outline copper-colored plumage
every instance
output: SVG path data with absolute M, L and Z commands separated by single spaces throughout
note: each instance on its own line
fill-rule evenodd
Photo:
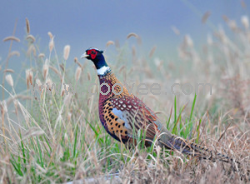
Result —
M 155 113 L 145 104 L 138 98 L 132 94 L 130 94 L 126 88 L 116 77 L 107 66 L 101 51 L 95 49 L 94 56 L 88 56 L 88 59 L 93 61 L 98 71 L 107 69 L 103 74 L 98 74 L 101 87 L 99 98 L 99 114 L 100 120 L 106 130 L 112 137 L 121 142 L 126 144 L 135 143 L 137 142 L 137 136 L 134 134 L 140 131 L 145 132 L 145 146 L 151 146 L 152 141 L 156 139 L 159 145 L 166 148 L 179 151 L 185 154 L 215 161 L 216 160 L 220 160 L 224 162 L 232 162 L 234 160 L 225 155 L 220 154 L 201 146 L 195 144 L 182 138 L 172 134 L 163 126 Z M 90 55 L 92 53 L 87 50 Z

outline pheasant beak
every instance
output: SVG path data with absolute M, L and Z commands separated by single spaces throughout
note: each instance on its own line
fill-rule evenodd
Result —
M 86 51 L 85 53 L 81 55 L 81 60 L 83 58 L 87 58 L 89 55 L 86 54 Z

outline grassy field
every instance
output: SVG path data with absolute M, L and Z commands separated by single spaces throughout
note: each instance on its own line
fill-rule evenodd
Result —
M 118 42 L 108 41 L 105 50 L 112 47 L 116 50 L 105 56 L 113 71 L 121 81 L 126 82 L 131 90 L 133 82 L 137 86 L 142 82 L 150 85 L 157 83 L 167 88 L 169 92 L 158 95 L 139 95 L 137 90 L 132 89 L 133 93 L 142 99 L 152 109 L 156 112 L 165 126 L 173 133 L 216 151 L 223 153 L 239 161 L 241 165 L 235 168 L 233 163 L 213 162 L 185 156 L 180 153 L 161 149 L 155 144 L 149 148 L 144 148 L 141 132 L 136 132 L 140 144 L 129 150 L 123 145 L 113 139 L 106 133 L 99 120 L 98 109 L 98 89 L 96 85 L 99 81 L 91 62 L 73 61 L 67 60 L 70 53 L 70 46 L 66 46 L 63 52 L 57 51 L 52 33 L 47 34 L 50 38 L 48 53 L 40 53 L 36 39 L 29 31 L 29 24 L 27 19 L 27 39 L 23 41 L 27 46 L 26 53 L 29 63 L 22 70 L 20 82 L 26 83 L 28 88 L 21 92 L 15 93 L 16 82 L 12 80 L 13 71 L 8 66 L 9 59 L 21 53 L 10 49 L 9 56 L 1 66 L 1 75 L 3 75 L 1 108 L 0 149 L 0 183 L 60 183 L 83 179 L 87 182 L 140 183 L 243 183 L 248 181 L 250 144 L 249 135 L 249 111 L 250 103 L 249 99 L 250 43 L 250 31 L 247 17 L 242 17 L 242 25 L 238 26 L 231 20 L 224 18 L 228 25 L 230 31 L 228 35 L 221 27 L 215 30 L 213 34 L 207 37 L 207 43 L 203 43 L 203 47 L 197 51 L 191 38 L 187 35 L 183 37 L 183 41 L 177 49 L 178 60 L 174 61 L 160 59 L 154 54 L 156 47 L 152 47 L 152 51 L 142 52 L 141 38 L 135 34 L 129 34 L 126 41 L 121 47 Z M 189 83 L 194 87 L 196 83 L 207 83 L 212 84 L 212 94 L 207 86 L 197 91 L 185 88 L 174 88 L 178 95 L 171 93 L 171 86 L 176 83 L 183 84 Z M 21 40 L 12 36 L 3 39 L 11 45 Z M 130 44 L 131 39 L 137 39 L 135 46 Z

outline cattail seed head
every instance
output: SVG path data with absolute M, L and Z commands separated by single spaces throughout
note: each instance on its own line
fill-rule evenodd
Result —
M 36 84 L 38 85 L 40 92 L 41 90 L 42 84 L 40 80 L 41 79 L 36 79 Z
M 186 35 L 184 39 L 186 45 L 190 47 L 193 47 L 193 41 L 191 37 L 189 36 L 191 35 Z
M 28 35 L 26 38 L 26 40 L 28 40 L 32 43 L 36 42 L 35 41 L 35 37 L 32 35 Z
M 203 15 L 202 19 L 202 23 L 206 23 L 211 14 L 211 13 L 212 12 L 208 11 Z
M 78 81 L 79 80 L 81 75 L 81 71 L 82 71 L 80 67 L 77 67 L 75 74 L 75 80 Z
M 60 67 L 63 72 L 65 69 L 63 64 L 60 64 Z
M 151 50 L 149 54 L 149 56 L 151 59 L 156 49 L 156 46 L 154 46 Z
M 54 36 L 53 36 L 51 32 L 48 32 L 48 34 L 51 40 L 52 39 L 53 39 Z
M 3 112 L 1 113 L 8 113 L 8 109 L 7 106 L 6 101 L 2 101 L 1 103 L 0 101 L 0 105 L 1 107 Z
M 219 26 L 218 33 L 219 37 L 223 44 L 224 42 L 224 44 L 227 43 L 227 37 L 224 30 L 221 26 Z
M 29 88 L 29 84 L 31 84 L 32 86 L 33 82 L 32 83 L 33 79 L 33 73 L 31 69 L 27 69 L 29 70 L 26 70 L 26 82 L 28 90 Z
M 26 28 L 28 35 L 30 32 L 30 26 L 29 21 L 26 17 Z
M 48 61 L 46 58 L 45 64 L 43 66 L 43 76 L 45 80 L 47 76 L 48 75 L 48 71 L 49 67 L 47 63 L 48 63 Z
M 70 45 L 66 45 L 64 48 L 64 59 L 67 60 L 69 56 L 70 50 Z
M 45 54 L 43 53 L 41 53 L 37 56 L 40 58 L 44 58 L 45 56 Z
M 233 31 L 237 31 L 237 25 L 235 21 L 234 20 L 230 20 L 228 21 L 228 25 Z
M 53 50 L 54 46 L 54 38 L 51 38 L 49 44 L 49 48 L 50 52 Z
M 14 86 L 13 78 L 12 78 L 11 74 L 9 74 L 5 76 L 5 78 L 9 85 L 12 87 Z
M 241 18 L 241 22 L 243 26 L 247 29 L 249 28 L 249 21 L 247 16 L 242 16 Z
M 50 90 L 51 91 L 52 91 L 53 83 L 51 79 L 49 78 L 47 78 L 46 83 L 46 88 Z
M 80 64 L 77 57 L 75 57 L 74 60 L 74 62 L 78 64 L 79 67 L 83 68 L 83 65 L 82 67 L 81 62 Z
M 130 39 L 128 38 L 132 37 L 138 38 L 138 35 L 135 33 L 130 33 L 127 35 L 127 39 Z
M 177 35 L 180 35 L 180 31 L 174 26 L 171 27 L 173 32 Z
M 212 45 L 213 43 L 213 42 L 212 38 L 210 34 L 208 34 L 207 37 L 207 41 L 208 45 Z
M 109 40 L 106 44 L 106 48 L 107 47 L 110 45 L 115 45 L 115 43 L 114 42 L 110 40 L 110 42 Z
M 20 56 L 20 52 L 16 51 L 12 51 L 9 55 L 9 57 L 15 56 L 19 57 Z
M 20 39 L 14 36 L 7 36 L 9 37 L 5 37 L 3 40 L 3 42 L 9 41 L 13 41 L 20 42 Z
M 14 73 L 14 70 L 10 69 L 6 69 L 2 72 L 6 72 L 7 74 L 7 72 L 12 73 Z
M 67 96 L 68 95 L 69 89 L 69 85 L 67 84 L 63 84 L 62 87 L 61 92 L 61 96 L 64 96 L 65 92 Z
M 17 116 L 18 112 L 18 104 L 17 100 L 14 100 L 13 104 L 14 103 L 15 110 L 14 111 Z

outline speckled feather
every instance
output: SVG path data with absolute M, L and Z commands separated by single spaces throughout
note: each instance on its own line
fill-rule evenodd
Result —
M 228 162 L 233 159 L 219 153 L 215 153 L 206 148 L 200 146 L 193 143 L 189 143 L 185 139 L 176 136 L 172 134 L 164 127 L 163 127 L 155 113 L 148 107 L 139 99 L 133 95 L 128 93 L 128 91 L 123 85 L 123 92 L 119 95 L 115 95 L 111 90 L 114 84 L 121 84 L 119 80 L 115 76 L 113 73 L 110 72 L 104 76 L 99 76 L 100 84 L 107 83 L 110 87 L 110 91 L 107 95 L 108 87 L 104 84 L 101 89 L 106 95 L 100 93 L 99 104 L 99 111 L 100 119 L 104 127 L 109 134 L 115 139 L 124 143 L 130 142 L 134 142 L 137 137 L 133 137 L 133 126 L 136 132 L 140 129 L 146 130 L 146 140 L 152 140 L 157 136 L 159 144 L 167 148 L 181 151 L 183 153 L 201 158 L 208 159 L 213 161 L 217 159 L 221 160 L 225 162 Z M 115 89 L 116 93 L 119 93 L 121 89 L 119 85 L 116 85 L 114 89 Z M 151 143 L 146 141 L 146 146 Z

